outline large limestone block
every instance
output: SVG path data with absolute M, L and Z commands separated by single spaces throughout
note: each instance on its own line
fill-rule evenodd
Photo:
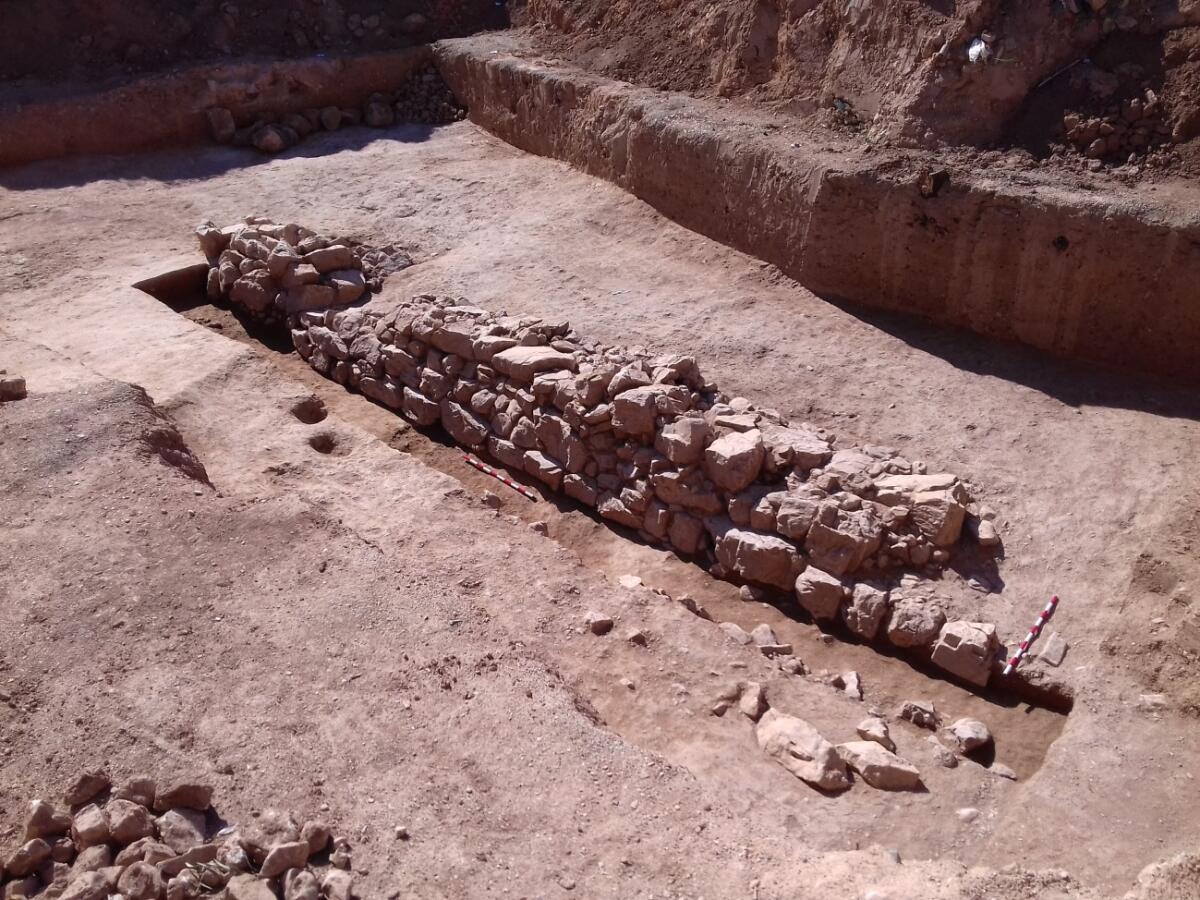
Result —
M 840 579 L 814 567 L 808 567 L 795 581 L 794 589 L 798 602 L 816 619 L 836 619 L 845 594 L 845 589 Z
M 717 487 L 732 493 L 740 491 L 755 481 L 761 469 L 764 455 L 761 432 L 755 429 L 742 433 L 731 433 L 717 439 L 704 451 L 704 471 Z
M 872 740 L 845 742 L 836 748 L 838 754 L 848 767 L 859 774 L 869 785 L 882 790 L 912 790 L 922 787 L 920 773 L 913 765 Z
M 496 370 L 519 382 L 529 384 L 537 373 L 564 369 L 575 371 L 576 361 L 573 355 L 559 351 L 547 346 L 515 346 L 497 353 L 492 358 L 491 362 Z
M 980 687 L 987 685 L 998 646 L 994 624 L 953 620 L 943 626 L 933 649 L 932 662 L 946 671 Z
M 770 708 L 761 718 L 756 728 L 757 742 L 763 751 L 795 776 L 820 789 L 832 791 L 850 787 L 845 763 L 836 750 L 811 724 L 800 718 L 783 714 Z
M 804 568 L 804 561 L 795 545 L 775 535 L 735 527 L 729 519 L 715 519 L 705 523 L 713 537 L 718 561 L 727 569 L 736 573 L 748 581 L 773 586 L 783 590 L 793 590 L 796 578 Z

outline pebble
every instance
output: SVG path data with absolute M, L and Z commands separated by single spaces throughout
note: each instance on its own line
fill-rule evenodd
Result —
M 965 807 L 957 810 L 956 814 L 960 820 L 965 823 L 970 823 L 976 820 L 979 815 L 979 810 L 972 807 Z

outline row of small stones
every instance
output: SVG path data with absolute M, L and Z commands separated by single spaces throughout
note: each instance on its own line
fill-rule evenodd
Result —
M 449 397 L 458 407 L 456 414 L 469 408 L 476 424 L 490 412 L 494 418 L 515 406 L 522 417 L 562 417 L 594 450 L 577 475 L 567 474 L 556 464 L 551 472 L 531 472 L 593 507 L 603 493 L 676 469 L 656 450 L 657 440 L 649 435 L 615 434 L 612 424 L 612 391 L 629 369 L 627 357 L 592 356 L 597 371 L 617 371 L 607 392 L 600 383 L 597 402 L 581 410 L 580 421 L 553 403 L 551 383 L 535 379 L 533 385 L 499 374 L 492 366 L 441 350 L 413 334 L 410 322 L 427 315 L 435 321 L 450 320 L 457 302 L 446 298 L 420 297 L 394 315 L 380 318 L 378 313 L 335 309 L 302 313 L 292 334 L 298 351 L 320 372 L 414 416 L 414 406 L 419 406 L 418 424 L 431 425 L 443 417 L 438 402 Z M 849 514 L 878 506 L 862 496 L 871 492 L 873 476 L 892 473 L 924 472 L 925 466 L 901 459 L 885 448 L 868 448 L 869 468 L 858 475 L 815 467 L 796 474 L 804 489 L 822 492 L 837 508 L 835 514 Z M 516 328 L 488 326 L 490 320 L 480 319 L 479 333 L 498 341 L 507 330 L 512 343 L 545 344 L 565 354 L 582 354 L 567 328 L 524 319 Z M 892 534 L 893 542 L 862 562 L 867 571 L 905 564 L 918 555 L 922 563 L 944 564 L 951 557 L 947 547 L 932 547 L 911 535 Z M 694 410 L 722 411 L 730 418 L 758 418 L 758 424 L 783 423 L 776 412 L 751 409 L 744 400 L 725 404 L 722 395 L 694 390 L 680 402 Z M 748 524 L 752 506 L 737 490 L 729 489 L 730 496 L 721 506 L 730 509 L 734 521 Z M 701 519 L 690 517 L 694 524 L 675 546 L 688 555 L 703 550 Z M 629 387 L 656 379 L 655 387 L 669 388 L 676 377 L 657 368 Z M 903 509 L 885 506 L 878 511 L 886 527 L 901 527 Z M 660 540 L 665 536 L 613 511 L 614 520 L 642 531 L 644 538 Z M 707 482 L 697 493 L 710 492 L 714 503 L 720 503 L 715 486 Z M 672 416 L 659 416 L 655 437 L 669 424 Z M 456 438 L 462 430 L 452 421 L 444 423 Z M 710 427 L 706 440 L 719 437 L 722 427 Z M 994 536 L 994 525 L 980 522 L 980 530 Z M 405 384 L 399 367 L 414 368 Z M 678 514 L 689 515 L 679 504 L 666 504 Z M 776 471 L 775 480 L 783 483 L 787 468 Z M 382 359 L 367 359 L 383 345 Z M 692 388 L 705 384 L 698 374 Z M 540 443 L 528 450 L 548 450 Z M 780 490 L 798 485 L 779 483 Z M 480 393 L 485 403 L 473 402 Z M 493 452 L 504 463 L 512 462 Z
M 446 124 L 466 118 L 466 111 L 457 101 L 437 70 L 430 68 L 418 73 L 400 90 L 390 94 L 380 93 L 372 94 L 361 109 L 332 106 L 306 109 L 278 116 L 268 115 L 258 117 L 252 123 L 239 127 L 234 112 L 218 106 L 207 111 L 212 138 L 219 143 L 237 146 L 254 147 L 264 153 L 275 154 L 294 146 L 310 135 L 321 130 L 335 131 L 344 126 L 366 125 L 375 128 L 386 128 L 398 123 Z
M 297 822 L 288 814 L 271 811 L 259 813 L 244 826 L 228 826 L 211 835 L 210 823 L 219 821 L 211 807 L 213 789 L 207 784 L 185 780 L 161 786 L 147 777 L 134 777 L 115 787 L 104 771 L 88 771 L 79 776 L 63 796 L 65 811 L 44 800 L 33 800 L 24 827 L 23 843 L 5 857 L 0 870 L 4 900 L 36 896 L 45 900 L 106 900 L 115 894 L 127 900 L 189 900 L 217 894 L 231 900 L 350 900 L 353 890 L 349 844 L 320 821 Z M 328 854 L 328 869 L 312 868 Z

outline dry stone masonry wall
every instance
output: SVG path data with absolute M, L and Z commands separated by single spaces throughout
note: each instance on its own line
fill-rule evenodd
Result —
M 690 355 L 653 356 L 585 341 L 564 322 L 507 316 L 444 297 L 418 296 L 387 310 L 357 304 L 366 289 L 360 276 L 344 291 L 337 283 L 354 271 L 352 250 L 300 227 L 253 221 L 226 229 L 202 226 L 198 235 L 212 265 L 208 289 L 251 314 L 286 317 L 295 348 L 313 369 L 426 427 L 441 425 L 457 443 L 529 476 L 648 540 L 709 563 L 714 575 L 791 593 L 816 620 L 839 620 L 863 641 L 881 640 L 924 655 L 959 679 L 986 686 L 998 648 L 993 624 L 947 620 L 940 603 L 921 594 L 915 572 L 933 575 L 948 564 L 964 539 L 990 546 L 1000 542 L 988 511 L 974 503 L 966 485 L 954 474 L 934 472 L 886 447 L 835 448 L 832 434 L 806 424 L 792 423 L 777 411 L 721 394 Z

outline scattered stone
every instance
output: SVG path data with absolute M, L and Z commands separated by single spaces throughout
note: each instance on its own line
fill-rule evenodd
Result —
M 113 796 L 118 799 L 130 801 L 148 808 L 153 808 L 156 792 L 156 784 L 154 780 L 149 778 L 133 778 L 123 784 L 113 792 Z
M 264 878 L 272 878 L 282 874 L 289 869 L 298 869 L 306 865 L 309 855 L 309 846 L 307 842 L 301 840 L 292 842 L 277 844 L 270 849 L 263 863 L 259 875 Z
M 27 397 L 26 379 L 22 377 L 0 373 L 0 402 L 9 402 L 22 400 Z
M 320 900 L 320 888 L 319 883 L 315 875 L 306 869 L 286 873 L 284 880 L 284 900 Z
M 882 718 L 871 717 L 860 722 L 856 729 L 857 733 L 863 740 L 875 742 L 889 751 L 894 752 L 896 748 L 894 742 L 891 738 L 887 724 Z
M 352 900 L 353 892 L 353 878 L 348 872 L 336 867 L 326 872 L 322 882 L 322 892 L 326 900 Z
M 829 791 L 843 790 L 850 786 L 845 763 L 832 744 L 826 740 L 807 722 L 797 717 L 785 715 L 769 708 L 760 718 L 756 731 L 757 742 L 764 752 L 794 775 L 812 786 Z
M 1051 632 L 1047 637 L 1038 651 L 1038 658 L 1050 665 L 1056 667 L 1060 666 L 1064 660 L 1068 647 L 1068 642 L 1057 632 Z
M 768 707 L 764 690 L 761 684 L 757 682 L 748 682 L 741 686 L 741 694 L 739 702 L 739 711 L 753 721 L 758 721 Z
M 604 635 L 608 633 L 612 630 L 614 623 L 612 618 L 602 613 L 592 610 L 587 613 L 584 620 L 585 627 L 594 635 Z
M 814 619 L 833 619 L 837 617 L 846 592 L 841 580 L 815 567 L 809 567 L 797 577 L 794 586 L 795 594 L 800 605 L 812 615 Z
M 718 717 L 722 716 L 731 708 L 733 704 L 738 702 L 741 696 L 742 688 L 741 684 L 732 684 L 727 686 L 718 693 L 709 707 L 711 714 Z
M 64 795 L 64 802 L 70 807 L 82 806 L 110 788 L 111 782 L 107 774 L 100 770 L 96 770 L 82 773 Z
M 941 720 L 933 703 L 929 701 L 919 700 L 911 700 L 903 703 L 900 712 L 900 718 L 907 720 L 919 727 L 934 730 L 940 727 Z
M 300 833 L 300 838 L 308 844 L 310 855 L 322 853 L 328 848 L 332 838 L 332 832 L 325 823 L 317 821 L 306 821 L 302 827 Z
M 993 763 L 988 770 L 995 776 L 1008 780 L 1017 781 L 1018 777 L 1014 770 L 1004 764 L 998 763 Z
M 941 743 L 936 736 L 930 736 L 927 739 L 939 764 L 946 768 L 955 768 L 958 764 L 958 757 L 948 748 Z
M 627 574 L 622 576 L 617 580 L 621 586 L 627 589 L 633 590 L 644 586 L 641 578 L 635 575 Z
M 992 743 L 992 735 L 985 724 L 974 718 L 964 717 L 955 721 L 944 730 L 945 736 L 950 742 L 954 750 L 960 753 L 966 754 Z
M 228 900 L 277 900 L 275 893 L 267 882 L 252 874 L 235 875 L 229 882 L 225 889 Z
M 756 430 L 744 433 L 732 433 L 718 439 L 707 447 L 704 457 L 704 471 L 717 487 L 732 493 L 741 491 L 757 478 L 761 468 L 764 454 L 761 433 Z
M 837 751 L 848 767 L 860 774 L 869 785 L 884 790 L 913 790 L 922 786 L 919 771 L 912 765 L 874 741 L 865 740 L 838 744 Z
M 731 640 L 739 644 L 746 646 L 750 645 L 754 642 L 754 638 L 737 624 L 732 622 L 721 622 L 718 626 L 726 635 Z
M 843 618 L 848 628 L 853 632 L 868 641 L 873 640 L 888 610 L 888 592 L 860 583 L 854 586 L 850 601 L 842 610 Z
M 639 646 L 645 647 L 648 643 L 648 639 L 646 633 L 640 629 L 633 629 L 626 633 L 626 640 L 630 643 Z
M 94 845 L 107 843 L 110 838 L 110 830 L 108 820 L 103 810 L 95 804 L 88 804 L 80 809 L 73 817 L 72 826 L 72 831 L 77 843 L 82 848 Z
M 56 809 L 53 805 L 42 800 L 34 800 L 30 806 L 30 811 L 25 824 L 25 840 L 29 841 L 39 838 L 50 838 L 67 834 L 71 827 L 72 820 L 69 815 Z
M 956 814 L 960 821 L 966 823 L 970 823 L 976 820 L 979 815 L 979 810 L 972 807 L 965 807 L 957 810 Z
M 845 694 L 853 699 L 861 701 L 863 698 L 863 690 L 860 677 L 858 673 L 853 671 L 849 671 L 839 676 L 841 684 L 840 690 Z
M 26 842 L 9 856 L 5 861 L 3 871 L 18 878 L 23 878 L 35 872 L 45 862 L 50 858 L 51 852 L 50 846 L 44 839 L 38 838 Z
M 157 819 L 157 828 L 161 842 L 167 845 L 176 854 L 183 854 L 204 843 L 206 839 L 206 823 L 204 815 L 190 809 L 181 808 L 169 810 Z
M 121 844 L 128 844 L 145 837 L 153 836 L 156 830 L 154 820 L 148 808 L 132 801 L 121 799 L 112 799 L 104 809 L 108 819 L 110 833 L 113 840 Z
M 153 810 L 160 813 L 179 807 L 203 812 L 210 808 L 213 791 L 212 786 L 193 781 L 182 781 L 170 784 L 157 793 Z
M 121 873 L 117 886 L 121 894 L 128 900 L 159 900 L 164 890 L 163 878 L 158 869 L 154 866 L 144 862 L 135 862 Z
M 886 631 L 889 642 L 896 646 L 906 648 L 931 647 L 937 639 L 946 617 L 940 606 L 920 598 L 905 597 L 894 601 Z

